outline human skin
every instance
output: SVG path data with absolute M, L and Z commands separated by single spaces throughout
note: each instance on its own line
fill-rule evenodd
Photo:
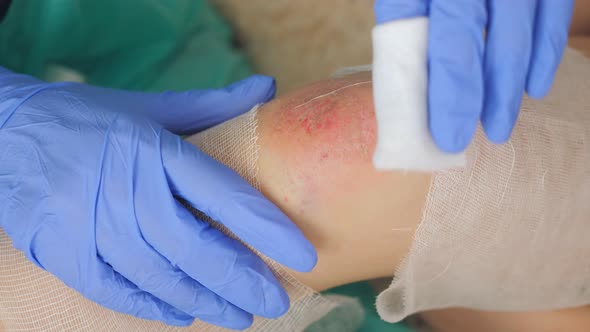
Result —
M 259 112 L 259 139 L 260 149 L 258 174 L 262 192 L 274 202 L 293 219 L 318 249 L 318 263 L 312 274 L 292 272 L 301 281 L 317 290 L 357 281 L 392 275 L 396 267 L 408 251 L 415 227 L 419 224 L 423 204 L 429 187 L 430 175 L 422 173 L 379 172 L 373 168 L 371 160 L 376 138 L 376 125 L 373 108 L 372 85 L 368 72 L 340 79 L 320 81 L 297 90 L 264 106 Z M 383 204 L 385 197 L 389 204 Z

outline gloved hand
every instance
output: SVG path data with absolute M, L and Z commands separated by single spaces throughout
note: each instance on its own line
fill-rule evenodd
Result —
M 499 144 L 508 140 L 517 119 L 524 90 L 533 98 L 541 98 L 548 93 L 567 41 L 569 25 L 573 11 L 574 0 L 376 0 L 374 8 L 378 25 L 394 20 L 422 16 L 429 16 L 429 125 L 434 140 L 444 152 L 461 152 L 470 142 L 480 119 L 489 140 Z M 487 29 L 487 38 L 484 46 L 484 29 Z
M 177 92 L 153 94 L 112 90 L 71 83 L 48 84 L 25 75 L 18 75 L 0 68 L 0 225 L 12 239 L 16 248 L 24 252 L 29 259 L 93 301 L 117 311 L 174 325 L 189 325 L 195 317 L 210 323 L 231 328 L 245 328 L 251 324 L 254 315 L 276 317 L 285 313 L 289 305 L 289 298 L 265 263 L 243 245 L 194 217 L 174 197 L 180 197 L 228 228 L 246 243 L 279 262 L 296 270 L 309 271 L 316 262 L 315 250 L 298 229 L 283 213 L 238 175 L 169 131 L 187 133 L 200 130 L 233 117 L 274 96 L 274 81 L 267 77 L 255 76 L 220 90 Z

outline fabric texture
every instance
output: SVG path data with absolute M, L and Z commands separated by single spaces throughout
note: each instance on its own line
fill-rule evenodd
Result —
M 463 153 L 449 154 L 442 152 L 435 144 L 430 133 L 428 122 L 427 86 L 428 82 L 427 57 L 428 31 L 428 19 L 423 17 L 396 21 L 376 26 L 373 30 L 373 77 L 374 99 L 377 124 L 377 144 L 373 158 L 373 164 L 378 169 L 387 170 L 394 169 L 403 170 L 430 171 L 464 166 L 465 161 Z
M 419 311 L 449 307 L 464 307 L 473 309 L 509 311 L 525 311 L 548 310 L 590 304 L 590 222 L 590 101 L 588 94 L 590 87 L 590 60 L 575 51 L 568 50 L 557 75 L 553 89 L 546 99 L 537 101 L 526 98 L 522 105 L 520 118 L 510 141 L 500 146 L 489 143 L 480 129 L 473 145 L 468 151 L 466 169 L 442 171 L 434 175 L 419 227 L 409 253 L 397 271 L 390 287 L 379 295 L 377 302 L 378 311 L 383 319 L 394 322 Z
M 76 80 L 99 86 L 122 89 L 146 91 L 182 90 L 221 87 L 252 74 L 250 64 L 234 43 L 234 36 L 230 27 L 206 0 L 181 0 L 165 2 L 159 1 L 130 0 L 126 1 L 110 0 L 97 1 L 89 0 L 68 1 L 48 0 L 44 1 L 13 1 L 6 17 L 0 25 L 0 65 L 17 72 L 29 74 L 48 81 L 61 80 L 64 72 L 76 75 Z

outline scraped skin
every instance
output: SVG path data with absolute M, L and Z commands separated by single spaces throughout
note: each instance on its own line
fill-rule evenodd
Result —
M 553 332 L 557 331 L 578 332 L 585 332 L 590 331 L 590 306 L 577 308 L 542 312 L 519 313 L 499 312 L 488 312 L 463 309 L 445 309 L 426 312 L 421 315 L 436 332 L 470 332 L 474 331 L 483 332 Z
M 294 220 L 317 248 L 319 257 L 317 266 L 311 274 L 292 273 L 300 280 L 317 290 L 355 281 L 393 275 L 396 266 L 408 252 L 415 229 L 420 220 L 422 207 L 429 187 L 430 175 L 417 173 L 379 172 L 373 168 L 371 161 L 376 138 L 376 125 L 373 108 L 372 87 L 369 74 L 363 73 L 340 79 L 321 81 L 297 90 L 264 106 L 259 112 L 259 176 L 262 192 L 274 202 Z

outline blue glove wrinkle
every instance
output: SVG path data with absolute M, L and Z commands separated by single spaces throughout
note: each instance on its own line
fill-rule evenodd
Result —
M 37 94 L 49 89 L 56 89 L 72 84 L 68 82 L 60 82 L 58 83 L 54 83 L 41 86 L 37 88 L 31 92 L 23 98 L 11 109 L 5 112 L 0 113 L 3 117 L 0 117 L 0 128 L 1 130 L 4 126 L 22 105 L 28 101 L 28 100 L 37 95 Z

